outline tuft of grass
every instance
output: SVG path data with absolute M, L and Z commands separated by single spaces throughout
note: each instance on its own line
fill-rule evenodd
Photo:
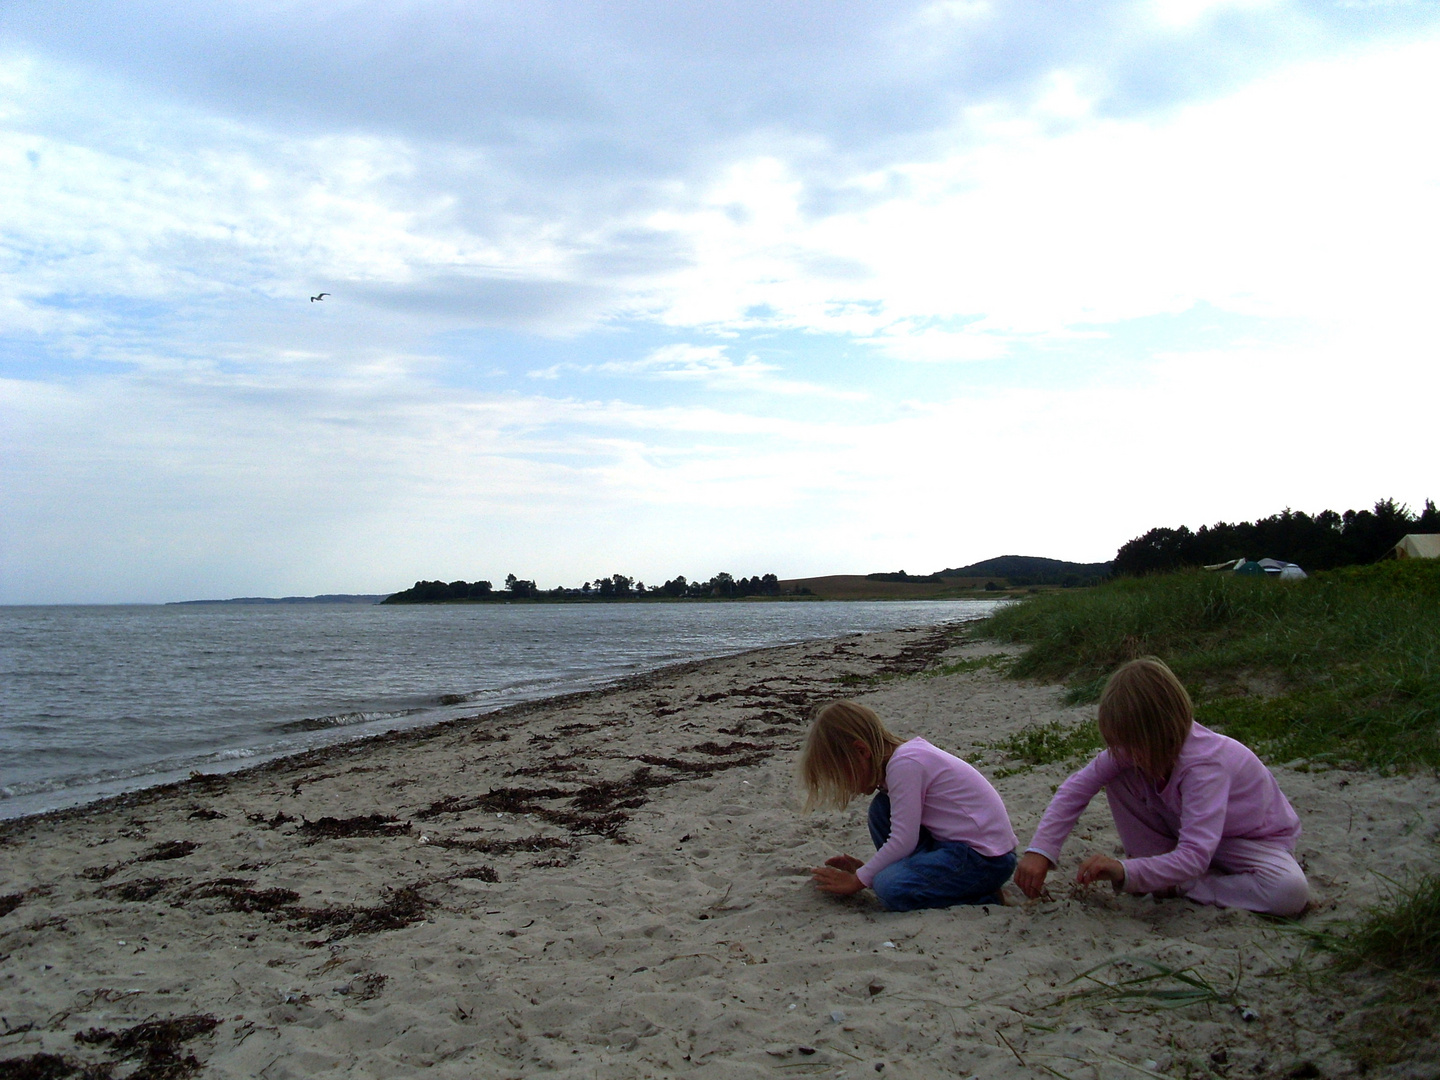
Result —
M 925 679 L 984 670 L 992 670 L 1007 673 L 1014 660 L 1003 653 L 983 656 L 964 658 L 951 662 L 914 671 L 884 671 L 871 674 L 843 674 L 835 680 L 842 686 L 866 686 L 879 685 L 901 679 L 921 678 Z
M 1122 956 L 1109 959 L 1075 976 L 1070 982 L 1091 984 L 1080 990 L 1062 995 L 1054 1004 L 1061 1004 L 1076 1000 L 1099 999 L 1105 1002 L 1132 1002 L 1170 1009 L 1199 1004 L 1212 1005 L 1234 1004 L 1234 990 L 1221 990 L 1190 967 L 1176 968 L 1156 960 L 1139 956 Z M 1139 973 L 1109 981 L 1096 974 L 1109 969 L 1118 969 L 1125 975 L 1125 969 L 1139 969 Z
M 982 670 L 992 670 L 1007 673 L 1014 662 L 1012 658 L 1003 654 L 992 654 L 983 656 L 964 658 L 929 669 L 921 673 L 923 678 L 931 678 L 956 674 L 974 672 Z
M 1014 676 L 1064 680 L 1072 702 L 1094 701 L 1110 672 L 1123 661 L 1145 654 L 1160 655 L 1186 684 L 1196 701 L 1198 719 L 1248 743 L 1267 757 L 1332 763 L 1351 762 L 1382 769 L 1419 765 L 1440 767 L 1440 560 L 1397 560 L 1321 573 L 1295 583 L 1194 570 L 1111 582 L 1093 588 L 1042 593 L 1001 609 L 976 629 L 987 636 L 1029 646 L 1011 670 Z
M 1325 943 L 1335 951 L 1337 963 L 1344 969 L 1351 970 L 1370 965 L 1417 976 L 1440 977 L 1440 874 L 1428 874 L 1407 883 L 1391 882 L 1389 894 L 1343 931 L 1327 938 Z
M 983 749 L 998 751 L 1010 760 L 1020 762 L 997 770 L 995 774 L 996 779 L 1029 771 L 1036 767 L 1058 762 L 1068 762 L 1094 755 L 1104 744 L 1095 723 L 1069 724 L 1062 721 L 1053 721 L 1042 725 L 1035 724 L 1029 725 L 996 742 L 982 744 Z
M 1440 1029 L 1440 874 L 1426 874 L 1403 883 L 1388 880 L 1389 893 L 1360 916 L 1335 930 L 1311 931 L 1307 935 L 1315 947 L 1329 951 L 1336 969 L 1349 972 L 1376 972 L 1390 977 L 1380 995 L 1359 994 L 1363 1006 L 1348 1018 L 1338 1040 L 1354 1059 L 1361 1074 L 1386 1066 L 1433 1057 L 1437 1049 L 1436 1036 Z

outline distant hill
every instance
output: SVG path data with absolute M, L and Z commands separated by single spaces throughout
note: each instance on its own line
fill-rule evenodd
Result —
M 173 602 L 165 606 L 203 604 L 253 605 L 306 604 L 348 604 L 371 605 L 378 604 L 390 594 L 326 594 L 307 597 L 294 596 L 281 598 L 247 597 L 224 599 L 194 600 Z
M 988 577 L 1002 578 L 1014 586 L 1049 585 L 1083 585 L 1092 584 L 1109 576 L 1113 564 L 1109 562 L 1084 564 L 1046 558 L 1006 555 L 962 567 L 942 570 L 936 575 L 941 578 L 965 578 Z

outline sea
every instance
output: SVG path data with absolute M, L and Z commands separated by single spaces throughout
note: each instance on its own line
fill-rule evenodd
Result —
M 675 663 L 824 638 L 984 618 L 998 601 L 746 602 L 635 604 L 500 604 L 393 606 L 355 604 L 198 604 L 143 606 L 0 607 L 0 819 L 45 812 L 183 778 L 193 771 L 228 771 L 326 745 L 493 711 L 512 704 L 592 688 Z

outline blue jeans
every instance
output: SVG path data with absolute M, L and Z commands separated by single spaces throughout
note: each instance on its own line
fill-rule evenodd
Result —
M 997 891 L 1012 876 L 1018 857 L 1012 852 L 993 857 L 983 855 L 964 842 L 937 839 L 922 825 L 917 846 L 913 853 L 881 870 L 874 878 L 871 887 L 886 908 L 895 911 L 948 907 L 959 904 L 1002 903 Z M 869 809 L 869 831 L 877 850 L 886 842 L 891 831 L 891 806 L 888 792 L 880 791 L 874 796 Z

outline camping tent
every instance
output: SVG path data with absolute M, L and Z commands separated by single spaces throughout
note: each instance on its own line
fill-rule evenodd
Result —
M 1440 558 L 1440 534 L 1410 534 L 1403 537 L 1392 550 L 1394 556 L 1400 558 Z

